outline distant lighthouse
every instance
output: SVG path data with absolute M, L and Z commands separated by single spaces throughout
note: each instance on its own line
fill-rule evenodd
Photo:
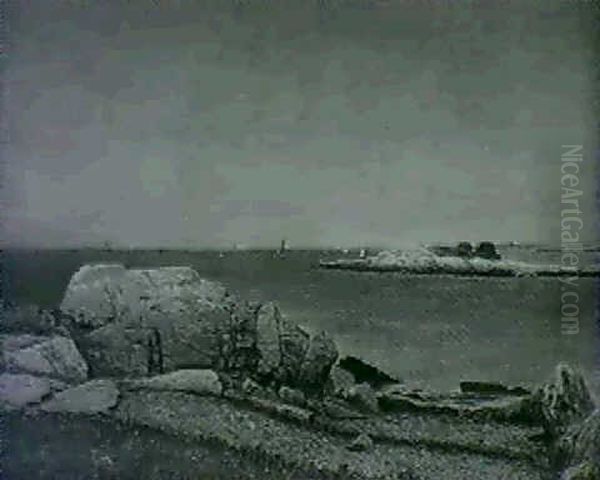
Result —
M 289 248 L 289 247 L 285 238 L 281 240 L 281 241 L 279 249 L 275 250 L 273 254 L 273 256 L 279 258 L 283 258 L 285 257 L 285 253 Z
M 286 240 L 284 237 L 281 241 L 279 252 L 280 255 L 284 254 L 288 249 L 288 245 Z

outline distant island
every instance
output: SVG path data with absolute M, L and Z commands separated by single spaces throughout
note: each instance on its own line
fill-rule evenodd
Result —
M 352 259 L 338 259 L 330 261 L 319 261 L 319 267 L 326 269 L 331 269 L 373 272 L 398 272 L 414 274 L 440 274 L 478 276 L 499 276 L 512 277 L 529 276 L 546 277 L 569 276 L 600 276 L 600 270 L 596 267 L 588 267 L 584 268 L 570 267 L 554 264 L 538 264 L 512 260 L 502 258 L 494 242 L 484 241 L 475 246 L 469 242 L 463 242 L 453 245 L 434 245 L 405 250 L 385 250 L 364 258 Z

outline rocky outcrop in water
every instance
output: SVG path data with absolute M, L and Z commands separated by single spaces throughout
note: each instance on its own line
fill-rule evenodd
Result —
M 375 255 L 362 259 L 341 259 L 330 261 L 320 261 L 319 266 L 325 269 L 344 270 L 364 272 L 396 272 L 417 275 L 434 275 L 445 274 L 449 275 L 499 277 L 519 277 L 523 276 L 546 277 L 574 276 L 585 277 L 600 276 L 600 268 L 593 266 L 581 268 L 552 264 L 545 265 L 497 258 L 493 250 L 485 247 L 476 255 L 460 255 L 456 252 L 451 254 L 446 252 L 438 254 L 424 248 L 412 250 L 394 251 L 382 251 Z

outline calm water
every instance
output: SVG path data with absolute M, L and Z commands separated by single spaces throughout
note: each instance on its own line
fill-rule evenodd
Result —
M 71 275 L 81 264 L 92 261 L 117 261 L 129 266 L 191 265 L 204 277 L 220 281 L 249 299 L 277 301 L 286 316 L 310 329 L 326 329 L 332 333 L 343 352 L 357 354 L 415 385 L 445 389 L 455 388 L 461 379 L 498 380 L 513 383 L 533 383 L 546 377 L 558 361 L 564 360 L 581 365 L 587 372 L 595 390 L 600 393 L 600 341 L 597 311 L 597 282 L 592 279 L 579 279 L 580 334 L 571 336 L 561 335 L 560 296 L 562 284 L 556 279 L 476 278 L 322 271 L 316 268 L 319 258 L 335 258 L 341 254 L 330 251 L 291 251 L 281 260 L 268 251 L 211 252 L 153 251 L 114 252 L 88 251 L 13 251 L 3 253 L 3 294 L 18 302 L 36 303 L 47 306 L 58 304 Z M 558 252 L 541 252 L 515 248 L 510 254 L 513 258 L 544 262 L 558 259 Z M 594 261 L 590 253 L 586 261 Z

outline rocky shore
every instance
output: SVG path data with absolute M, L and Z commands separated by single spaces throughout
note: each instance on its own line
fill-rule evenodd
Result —
M 209 478 L 233 478 L 480 479 L 600 479 L 600 416 L 581 373 L 567 365 L 558 365 L 553 377 L 533 389 L 478 382 L 463 382 L 455 392 L 418 391 L 356 357 L 340 358 L 334 339 L 326 332 L 312 332 L 289 321 L 274 303 L 256 304 L 242 300 L 217 283 L 202 279 L 193 269 L 181 267 L 130 270 L 114 265 L 85 265 L 73 275 L 60 306 L 52 311 L 29 307 L 6 307 L 0 325 L 0 407 L 3 413 L 3 475 L 12 478 L 112 478 L 178 478 L 189 478 L 199 472 Z
M 543 265 L 503 259 L 492 259 L 473 256 L 460 256 L 438 255 L 426 249 L 407 251 L 384 251 L 370 257 L 354 259 L 342 259 L 319 262 L 319 267 L 325 269 L 346 270 L 362 272 L 392 272 L 407 273 L 415 275 L 430 275 L 434 274 L 499 277 L 519 277 L 523 276 L 540 277 L 600 277 L 600 271 L 599 267 L 569 267 L 558 265 Z

